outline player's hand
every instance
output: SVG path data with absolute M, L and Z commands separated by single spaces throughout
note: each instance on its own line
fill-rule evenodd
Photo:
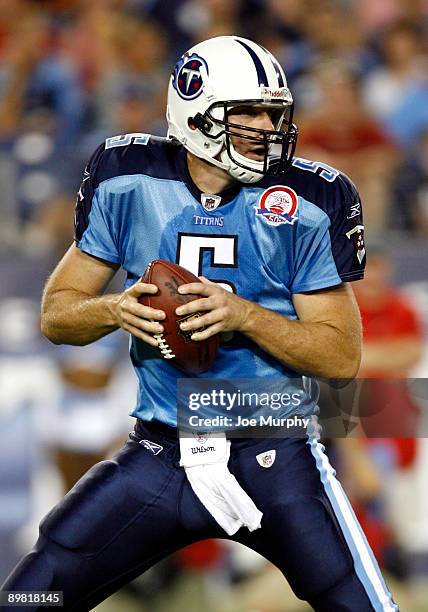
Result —
M 204 340 L 220 332 L 241 331 L 250 313 L 252 307 L 251 303 L 226 290 L 217 283 L 209 281 L 200 276 L 201 282 L 182 285 L 177 289 L 180 294 L 197 294 L 203 297 L 176 308 L 176 314 L 183 316 L 206 311 L 204 315 L 180 324 L 181 329 L 195 332 L 191 337 L 194 341 Z M 203 331 L 197 331 L 203 327 Z
M 138 281 L 122 293 L 116 305 L 116 315 L 118 325 L 131 334 L 154 347 L 158 347 L 158 340 L 152 336 L 163 332 L 163 327 L 158 321 L 165 319 L 165 313 L 161 310 L 156 309 L 140 304 L 138 299 L 141 295 L 148 294 L 156 294 L 158 290 L 157 286 L 152 284 L 148 284 Z

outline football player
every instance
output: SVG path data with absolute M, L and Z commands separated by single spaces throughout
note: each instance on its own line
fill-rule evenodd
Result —
M 282 68 L 267 50 L 247 39 L 226 35 L 197 44 L 180 58 L 170 80 L 167 109 L 168 139 L 137 133 L 109 138 L 96 150 L 85 171 L 77 202 L 75 240 L 46 284 L 42 307 L 42 331 L 52 342 L 85 345 L 121 327 L 131 334 L 130 354 L 139 382 L 135 432 L 114 459 L 96 465 L 41 522 L 39 540 L 2 586 L 6 591 L 63 590 L 65 610 L 87 611 L 168 554 L 188 544 L 206 538 L 231 538 L 259 552 L 281 569 L 297 596 L 319 611 L 390 612 L 397 609 L 345 495 L 316 437 L 231 438 L 229 468 L 249 505 L 263 516 L 257 524 L 220 522 L 221 506 L 228 507 L 227 493 L 219 497 L 219 513 L 209 509 L 210 483 L 205 481 L 206 499 L 195 491 L 184 468 L 177 435 L 176 382 L 185 375 L 156 351 L 164 313 L 138 303 L 140 295 L 157 293 L 157 287 L 138 281 L 150 260 L 158 258 L 173 261 L 202 277 L 201 282 L 182 286 L 182 294 L 198 294 L 202 297 L 179 308 L 178 315 L 203 314 L 182 325 L 196 342 L 220 332 L 227 337 L 208 376 L 222 378 L 281 378 L 289 381 L 312 377 L 354 378 L 360 365 L 361 325 L 350 282 L 363 278 L 365 255 L 360 197 L 351 181 L 339 171 L 319 162 L 294 157 L 298 129 L 293 125 L 293 100 Z M 126 289 L 119 295 L 102 294 L 119 266 L 126 271 Z M 290 407 L 290 413 L 312 413 L 318 397 L 315 382 L 304 385 L 308 394 L 299 409 Z

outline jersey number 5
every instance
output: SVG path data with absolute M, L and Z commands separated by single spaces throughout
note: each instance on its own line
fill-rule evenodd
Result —
M 234 235 L 179 233 L 178 239 L 176 261 L 179 265 L 187 269 L 197 276 L 202 276 L 203 258 L 204 252 L 209 252 L 211 256 L 210 267 L 217 268 L 238 268 L 238 262 L 237 252 L 238 242 L 238 237 Z M 210 279 L 219 284 L 229 291 L 236 292 L 234 285 L 230 282 L 225 280 Z

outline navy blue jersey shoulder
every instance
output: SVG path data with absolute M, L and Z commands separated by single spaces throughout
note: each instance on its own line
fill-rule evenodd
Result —
M 178 143 L 163 138 L 142 134 L 130 134 L 122 136 L 109 138 L 96 149 L 85 168 L 83 179 L 79 190 L 76 204 L 75 225 L 75 240 L 79 242 L 88 225 L 89 214 L 91 210 L 93 197 L 99 184 L 113 177 L 136 174 L 143 174 L 163 179 L 180 180 L 180 174 L 177 167 L 177 152 L 180 147 Z
M 357 280 L 363 278 L 365 265 L 364 228 L 361 200 L 356 187 L 348 176 L 324 163 L 296 157 L 285 174 L 281 176 L 265 176 L 256 186 L 267 188 L 280 183 L 289 186 L 301 197 L 320 208 L 328 215 L 330 222 L 330 235 L 333 254 L 338 272 L 343 281 Z
M 253 186 L 260 188 L 267 188 L 277 184 L 288 185 L 301 197 L 323 210 L 329 218 L 331 246 L 338 273 L 343 281 L 357 280 L 363 277 L 365 262 L 365 254 L 361 202 L 357 191 L 351 180 L 342 173 L 321 162 L 316 162 L 296 157 L 285 175 L 264 178 Z M 199 201 L 200 192 L 189 176 L 186 161 L 185 149 L 177 142 L 144 134 L 129 134 L 109 138 L 95 151 L 86 168 L 76 203 L 75 228 L 75 241 L 80 241 L 89 224 L 89 218 L 96 189 L 103 182 L 118 176 L 141 174 L 166 180 L 174 180 L 184 182 L 195 198 Z M 236 184 L 222 194 L 223 203 L 228 202 L 247 186 L 243 184 Z

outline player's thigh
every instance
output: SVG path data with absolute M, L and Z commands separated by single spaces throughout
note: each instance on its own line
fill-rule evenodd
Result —
M 320 445 L 312 447 L 303 440 L 279 440 L 271 439 L 260 442 L 241 453 L 242 457 L 235 458 L 234 473 L 263 513 L 262 528 L 249 535 L 242 529 L 237 535 L 237 539 L 266 557 L 282 571 L 298 597 L 312 601 L 341 584 L 346 585 L 346 596 L 362 597 L 368 610 L 371 606 L 367 593 L 377 590 L 381 597 L 387 597 L 376 563 L 346 498 Z M 263 453 L 270 453 L 274 460 L 270 460 L 268 469 L 260 464 L 257 458 L 263 458 Z
M 348 517 L 353 521 L 352 530 L 356 530 L 348 542 L 327 495 L 323 493 L 318 496 L 296 499 L 290 503 L 274 505 L 262 526 L 257 541 L 253 540 L 249 545 L 269 560 L 281 570 L 297 597 L 309 602 L 316 612 L 359 612 L 392 611 L 396 609 L 367 543 L 353 515 Z
M 348 547 L 325 501 L 321 496 L 303 497 L 273 504 L 269 512 L 265 512 L 262 522 L 262 528 L 258 536 L 250 541 L 249 545 L 269 560 L 282 571 L 296 595 L 301 598 L 307 600 L 313 596 L 328 590 L 354 572 L 353 559 Z
M 54 542 L 88 557 L 95 557 L 121 537 L 138 530 L 140 545 L 129 552 L 136 556 L 144 554 L 156 540 L 157 544 L 164 533 L 160 526 L 163 522 L 167 533 L 169 525 L 172 530 L 176 521 L 176 496 L 183 482 L 178 471 L 172 463 L 155 456 L 136 442 L 129 441 L 114 459 L 101 462 L 90 469 L 87 473 L 43 520 L 40 526 L 41 533 Z

